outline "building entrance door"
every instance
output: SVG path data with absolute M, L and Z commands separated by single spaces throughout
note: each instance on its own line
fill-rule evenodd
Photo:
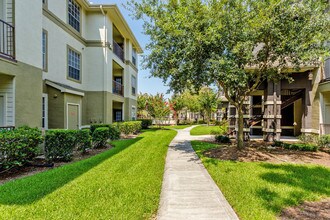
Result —
M 79 129 L 79 106 L 77 105 L 72 105 L 68 104 L 68 129 L 72 130 L 76 130 Z

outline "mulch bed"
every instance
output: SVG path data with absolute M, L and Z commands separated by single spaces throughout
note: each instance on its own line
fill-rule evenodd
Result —
M 316 202 L 305 202 L 299 206 L 291 207 L 284 209 L 278 219 L 287 220 L 298 220 L 302 219 L 307 220 L 329 220 L 330 218 L 330 198 L 329 198 Z
M 30 164 L 32 165 L 28 165 L 21 167 L 13 168 L 9 170 L 4 172 L 4 171 L 0 172 L 0 185 L 5 183 L 6 182 L 24 177 L 29 176 L 45 171 L 58 167 L 71 163 L 86 159 L 101 153 L 108 150 L 112 148 L 112 147 L 113 146 L 109 145 L 107 147 L 98 149 L 90 149 L 87 153 L 83 154 L 79 152 L 75 152 L 73 158 L 73 160 L 69 162 L 54 162 L 53 166 L 44 167 L 39 165 L 46 164 L 45 160 L 43 159 L 37 159 Z
M 228 160 L 246 162 L 259 162 L 282 163 L 309 164 L 313 164 L 325 166 L 330 168 L 330 153 L 322 151 L 314 152 L 301 151 L 289 150 L 282 148 L 278 147 L 274 147 L 263 142 L 254 141 L 250 143 L 250 147 L 247 147 L 239 151 L 234 144 L 230 145 L 221 145 L 220 147 L 203 152 L 206 157 L 214 158 L 222 160 Z

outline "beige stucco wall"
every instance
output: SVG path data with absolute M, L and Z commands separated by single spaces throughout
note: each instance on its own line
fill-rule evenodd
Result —
M 8 62 L 0 59 L 0 73 L 12 76 L 13 78 L 14 98 L 12 101 L 16 104 L 13 106 L 15 114 L 15 123 L 11 125 L 18 126 L 27 125 L 33 127 L 41 127 L 42 113 L 42 73 L 41 69 L 35 67 L 21 62 L 13 63 L 15 62 Z
M 58 90 L 49 86 L 47 86 L 47 90 L 44 92 L 48 94 L 48 125 L 49 129 L 62 128 L 64 128 L 64 119 L 65 115 L 64 110 L 64 94 L 62 93 Z

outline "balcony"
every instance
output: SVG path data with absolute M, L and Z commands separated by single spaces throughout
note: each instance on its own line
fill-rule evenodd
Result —
M 0 56 L 6 58 L 11 59 L 15 59 L 15 29 L 13 26 L 6 22 L 0 19 Z
M 114 80 L 113 81 L 113 93 L 116 94 L 123 96 L 124 94 L 124 86 L 120 83 L 119 83 Z
M 114 40 L 113 41 L 113 50 L 114 54 L 116 54 L 124 63 L 124 51 L 122 47 Z

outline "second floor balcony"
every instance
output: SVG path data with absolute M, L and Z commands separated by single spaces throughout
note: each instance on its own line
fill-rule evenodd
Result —
M 124 86 L 120 83 L 114 80 L 113 81 L 113 93 L 119 95 L 123 96 L 124 94 Z
M 0 56 L 6 58 L 11 59 L 15 59 L 15 28 L 10 24 L 0 19 Z
M 122 47 L 123 46 L 120 46 L 114 39 L 113 41 L 113 50 L 114 54 L 116 54 L 120 59 L 121 60 L 124 62 L 124 51 Z

